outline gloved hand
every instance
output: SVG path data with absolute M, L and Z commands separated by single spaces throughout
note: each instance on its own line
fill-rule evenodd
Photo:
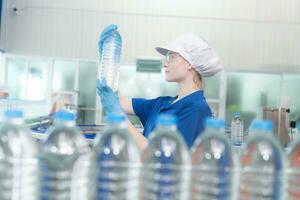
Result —
M 117 25 L 113 24 L 106 26 L 102 32 L 98 43 L 99 56 L 101 59 L 101 54 L 104 42 L 105 41 L 107 37 L 109 37 L 111 33 L 118 29 Z
M 113 113 L 125 115 L 125 114 L 120 104 L 119 98 L 117 92 L 114 92 L 107 84 L 105 79 L 98 79 L 96 84 L 97 94 L 100 96 L 102 105 L 105 111 L 109 114 Z

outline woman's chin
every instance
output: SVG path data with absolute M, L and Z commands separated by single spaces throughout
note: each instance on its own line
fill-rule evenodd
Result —
M 168 82 L 175 82 L 173 80 L 168 77 L 165 77 L 165 80 Z

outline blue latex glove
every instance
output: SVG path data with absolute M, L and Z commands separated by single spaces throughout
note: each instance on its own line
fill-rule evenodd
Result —
M 117 25 L 113 24 L 106 26 L 102 32 L 98 43 L 99 58 L 101 58 L 101 54 L 103 47 L 104 42 L 110 35 L 112 33 L 118 29 Z
M 121 107 L 119 99 L 117 92 L 114 92 L 107 84 L 105 79 L 98 79 L 96 84 L 97 94 L 100 96 L 102 105 L 107 114 L 115 113 L 116 114 L 121 114 L 126 115 Z

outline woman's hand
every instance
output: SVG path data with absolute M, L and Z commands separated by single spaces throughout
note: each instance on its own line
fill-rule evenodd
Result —
M 96 85 L 97 93 L 100 97 L 102 105 L 107 114 L 115 113 L 120 114 L 125 114 L 120 104 L 119 98 L 117 92 L 114 92 L 107 84 L 105 79 L 98 79 Z

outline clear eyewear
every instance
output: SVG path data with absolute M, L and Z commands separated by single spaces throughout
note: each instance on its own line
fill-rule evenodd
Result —
M 165 58 L 165 61 L 169 63 L 171 62 L 175 62 L 177 59 L 181 57 L 179 54 L 172 52 L 168 52 Z

